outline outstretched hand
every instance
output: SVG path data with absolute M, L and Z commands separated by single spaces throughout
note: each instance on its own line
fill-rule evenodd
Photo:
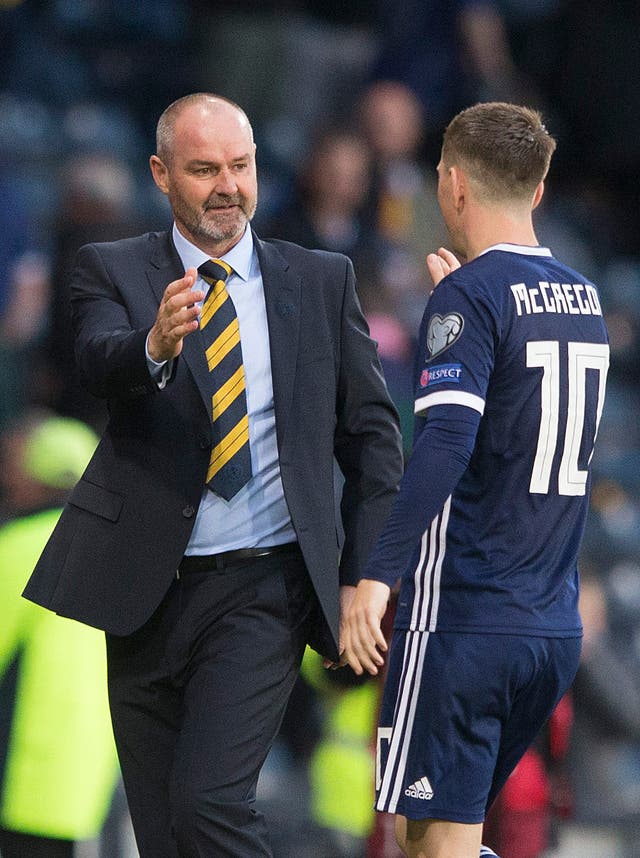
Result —
M 460 263 L 456 256 L 450 251 L 443 247 L 440 247 L 436 253 L 429 253 L 426 259 L 427 267 L 435 288 L 442 279 L 453 271 L 460 267 Z
M 204 291 L 191 291 L 198 275 L 195 268 L 188 268 L 183 277 L 170 283 L 165 290 L 158 311 L 155 322 L 150 331 L 148 339 L 148 351 L 151 358 L 158 363 L 177 357 L 181 352 L 184 337 L 198 328 L 198 318 L 200 311 L 197 303 L 204 299 Z

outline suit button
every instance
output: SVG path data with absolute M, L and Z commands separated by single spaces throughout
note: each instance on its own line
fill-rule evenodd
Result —
M 211 446 L 209 441 L 207 439 L 203 438 L 199 441 L 199 448 L 203 450 L 207 449 Z
M 193 506 L 189 505 L 185 507 L 184 507 L 182 511 L 182 513 L 185 518 L 190 518 L 194 516 L 195 510 Z

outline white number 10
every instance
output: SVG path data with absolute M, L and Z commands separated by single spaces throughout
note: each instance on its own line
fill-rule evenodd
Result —
M 578 461 L 584 425 L 586 401 L 586 369 L 598 370 L 599 378 L 597 412 L 595 416 L 595 428 L 589 462 L 591 458 L 603 407 L 606 379 L 609 363 L 609 345 L 598 343 L 568 342 L 568 392 L 567 415 L 563 450 L 558 477 L 558 492 L 562 495 L 585 495 L 587 471 L 578 469 Z M 558 341 L 533 341 L 527 343 L 526 363 L 528 367 L 543 367 L 541 386 L 541 419 L 536 452 L 529 489 L 531 493 L 545 494 L 549 492 L 550 478 L 559 432 L 560 394 L 560 362 Z

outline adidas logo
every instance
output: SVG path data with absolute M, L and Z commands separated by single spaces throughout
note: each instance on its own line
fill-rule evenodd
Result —
M 405 795 L 409 797 L 427 800 L 433 799 L 433 791 L 429 781 L 426 777 L 422 777 L 417 781 L 405 790 Z

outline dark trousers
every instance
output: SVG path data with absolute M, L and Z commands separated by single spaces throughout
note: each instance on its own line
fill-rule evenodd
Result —
M 265 822 L 254 806 L 258 775 L 279 728 L 299 668 L 307 636 L 307 626 L 316 602 L 300 551 L 296 545 L 289 551 L 216 570 L 186 573 L 176 580 L 155 615 L 139 630 L 128 637 L 107 636 L 110 705 L 117 747 L 131 816 L 141 858 L 253 858 L 272 855 Z
M 0 853 L 3 858 L 72 858 L 74 851 L 74 841 L 47 838 L 0 829 Z

